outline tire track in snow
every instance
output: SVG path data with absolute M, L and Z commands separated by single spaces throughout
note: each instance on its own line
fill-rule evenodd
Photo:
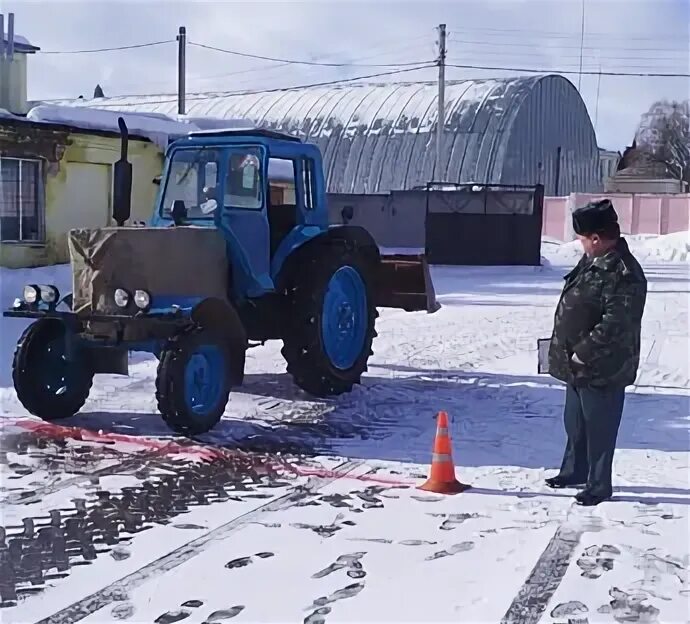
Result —
M 515 597 L 506 613 L 501 620 L 501 624 L 537 624 L 568 569 L 571 559 L 584 531 L 570 527 L 561 525 L 557 530 L 538 560 L 532 571 Z
M 52 615 L 37 622 L 36 624 L 70 624 L 83 619 L 127 595 L 134 589 L 152 578 L 165 573 L 179 566 L 202 552 L 212 545 L 254 521 L 264 512 L 277 511 L 304 497 L 305 492 L 313 493 L 350 473 L 365 463 L 361 460 L 344 462 L 335 468 L 333 477 L 310 479 L 305 486 L 269 501 L 263 505 L 237 517 L 157 559 L 128 575 L 92 594 L 74 603 Z
M 0 499 L 0 505 L 25 505 L 38 502 L 42 500 L 49 495 L 79 484 L 90 481 L 96 478 L 121 474 L 127 474 L 140 466 L 153 456 L 153 454 L 144 458 L 140 456 L 134 459 L 130 458 L 95 470 L 87 474 L 78 475 L 53 483 L 37 488 L 30 492 L 24 491 L 10 494 L 4 498 Z

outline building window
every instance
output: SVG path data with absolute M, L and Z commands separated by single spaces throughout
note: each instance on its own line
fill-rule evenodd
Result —
M 42 198 L 40 193 L 41 169 L 41 161 L 0 157 L 0 240 L 7 242 L 41 242 L 43 238 Z

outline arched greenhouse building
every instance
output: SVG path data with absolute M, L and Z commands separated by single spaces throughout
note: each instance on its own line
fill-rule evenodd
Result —
M 437 107 L 437 86 L 432 83 L 395 83 L 380 85 L 356 84 L 236 95 L 190 94 L 187 98 L 187 116 L 248 120 L 254 125 L 265 126 L 300 135 L 303 139 L 318 144 L 323 154 L 330 193 L 372 193 L 415 188 L 432 180 L 463 183 L 525 185 L 544 184 L 546 195 L 599 191 L 601 187 L 599 157 L 595 134 L 587 109 L 573 83 L 558 74 L 525 77 L 449 82 L 446 89 L 446 129 L 441 171 L 435 172 Z M 177 97 L 160 95 L 104 98 L 79 103 L 111 109 L 176 114 Z

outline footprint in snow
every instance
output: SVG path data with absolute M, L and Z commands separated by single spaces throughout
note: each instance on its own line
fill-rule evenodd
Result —
M 161 615 L 155 620 L 155 624 L 172 624 L 179 621 L 183 620 L 189 617 L 193 613 L 186 609 L 181 609 L 176 611 L 170 611 Z
M 411 498 L 419 502 L 439 502 L 444 499 L 441 497 L 424 496 L 416 495 L 412 495 Z
M 119 620 L 125 620 L 131 618 L 135 612 L 135 608 L 133 604 L 127 602 L 115 605 L 111 610 L 111 615 L 114 619 Z
M 474 542 L 464 542 L 450 546 L 448 549 L 441 551 L 435 553 L 425 558 L 425 560 L 429 561 L 438 559 L 454 555 L 461 552 L 465 552 L 470 550 L 474 548 Z
M 181 604 L 182 607 L 197 608 L 203 606 L 203 601 L 197 600 L 190 600 Z
M 441 524 L 439 528 L 446 531 L 453 530 L 459 525 L 469 519 L 478 518 L 479 516 L 478 514 L 462 513 L 460 514 L 449 514 L 446 520 Z
M 240 613 L 245 609 L 245 605 L 237 605 L 228 609 L 215 611 L 209 615 L 206 619 L 203 624 L 212 624 L 236 617 Z
M 577 601 L 571 601 L 566 603 L 562 603 L 558 605 L 552 610 L 550 614 L 552 618 L 558 618 L 579 615 L 588 613 L 589 610 L 587 606 L 581 602 Z
M 596 611 L 601 614 L 611 614 L 617 622 L 638 622 L 649 624 L 658 622 L 659 609 L 652 605 L 642 604 L 649 599 L 643 594 L 637 593 L 630 594 L 615 587 L 608 592 L 612 599 L 608 605 L 603 605 Z
M 604 573 L 613 569 L 615 557 L 622 553 L 615 546 L 607 545 L 602 546 L 591 546 L 586 549 L 577 561 L 577 565 L 582 571 L 581 576 L 590 579 L 596 579 L 602 576 Z
M 367 542 L 383 544 L 392 544 L 393 540 L 388 539 L 384 538 L 348 538 L 348 541 L 354 541 Z
M 251 557 L 246 556 L 232 560 L 225 564 L 225 568 L 232 569 L 244 567 L 251 563 Z
M 312 605 L 307 609 L 316 609 L 341 600 L 353 597 L 360 593 L 364 587 L 364 582 L 349 585 L 334 592 L 328 596 L 323 596 L 314 600 Z
M 232 569 L 245 567 L 254 561 L 252 556 L 245 556 L 232 560 L 225 564 L 225 568 Z M 261 559 L 266 559 L 274 556 L 274 553 L 270 552 L 261 552 L 256 554 L 253 556 Z
M 341 512 L 336 517 L 331 525 L 313 525 L 302 523 L 293 523 L 290 525 L 294 528 L 312 530 L 320 536 L 326 538 L 331 537 L 344 526 L 356 526 L 355 522 L 347 520 L 343 520 L 344 516 Z
M 131 552 L 126 547 L 119 546 L 112 549 L 109 554 L 116 561 L 121 561 L 126 559 L 131 556 Z
M 334 507 L 345 507 L 350 508 L 351 506 L 348 501 L 352 500 L 350 496 L 346 494 L 340 494 L 337 493 L 333 494 L 321 496 L 319 500 L 323 502 L 327 503 Z
M 331 607 L 322 607 L 317 609 L 311 614 L 307 616 L 304 620 L 304 624 L 325 624 L 326 620 L 325 616 L 331 613 Z
M 179 523 L 177 524 L 172 524 L 173 528 L 185 530 L 203 530 L 207 528 L 207 527 L 195 524 L 187 523 Z
M 435 545 L 439 542 L 432 541 L 413 539 L 409 539 L 407 540 L 403 540 L 398 544 L 409 546 L 431 545 Z
M 360 578 L 366 575 L 361 568 L 362 568 L 361 559 L 367 552 L 356 552 L 339 556 L 334 563 L 331 564 L 327 567 L 313 574 L 311 578 L 322 578 L 329 575 L 334 572 L 345 568 L 349 568 L 348 575 L 352 577 L 351 572 L 356 574 L 353 578 Z

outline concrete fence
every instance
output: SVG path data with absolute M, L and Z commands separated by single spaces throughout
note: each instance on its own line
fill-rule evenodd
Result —
M 570 216 L 572 211 L 590 201 L 606 198 L 611 199 L 618 214 L 622 232 L 626 234 L 665 234 L 690 230 L 690 194 L 592 194 L 574 193 L 567 197 L 545 197 L 544 204 L 542 234 L 558 240 L 569 241 L 575 239 Z

